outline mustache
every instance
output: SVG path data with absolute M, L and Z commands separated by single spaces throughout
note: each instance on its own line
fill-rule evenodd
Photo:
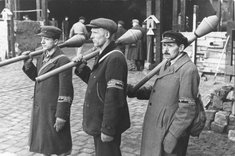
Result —
M 166 55 L 170 55 L 170 53 L 166 52 L 162 54 Z

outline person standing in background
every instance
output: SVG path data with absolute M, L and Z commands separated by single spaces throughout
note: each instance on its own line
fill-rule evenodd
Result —
M 143 70 L 144 66 L 143 63 L 145 59 L 144 54 L 145 53 L 147 52 L 145 51 L 143 51 L 143 36 L 141 39 L 136 42 L 129 45 L 128 46 L 128 50 L 127 59 L 130 60 L 130 66 L 129 70 L 135 70 L 139 71 Z M 142 30 L 143 32 L 143 28 L 140 26 L 139 21 L 138 19 L 133 19 L 132 22 L 132 28 L 130 29 L 135 29 Z
M 52 18 L 50 22 L 50 25 L 57 27 L 58 27 L 58 21 L 56 20 L 54 19 L 56 18 Z
M 118 27 L 117 31 L 114 35 L 114 40 L 116 40 L 120 37 L 127 31 L 124 27 L 124 23 L 125 24 L 122 20 L 119 20 L 118 23 Z M 126 50 L 125 45 L 119 45 L 120 50 L 124 53 L 125 56 L 125 48 Z
M 84 41 L 88 36 L 88 32 L 85 25 L 84 26 L 85 22 L 85 17 L 81 16 L 80 18 L 79 16 L 79 21 L 77 23 L 73 24 L 72 28 L 70 29 L 69 38 L 73 37 L 75 35 L 80 35 L 83 39 L 84 37 Z M 83 45 L 77 48 L 77 56 L 81 54 L 83 46 Z
M 66 16 L 62 22 L 62 37 L 63 41 L 64 41 L 68 40 L 69 36 L 69 18 Z

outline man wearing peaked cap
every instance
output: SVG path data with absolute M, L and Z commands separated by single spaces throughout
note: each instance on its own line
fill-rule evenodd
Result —
M 42 26 L 41 28 L 41 32 L 37 35 L 50 38 L 55 39 L 59 39 L 61 34 L 61 30 L 59 28 L 52 26 Z
M 95 148 L 95 152 L 96 156 L 121 156 L 120 146 L 121 142 L 121 134 L 125 131 L 130 127 L 130 120 L 127 102 L 126 99 L 127 71 L 127 65 L 125 57 L 112 39 L 114 34 L 117 30 L 117 24 L 113 20 L 104 18 L 99 18 L 91 21 L 87 26 L 91 28 L 91 39 L 93 42 L 95 47 L 101 50 L 99 54 L 96 58 L 93 67 L 91 68 L 86 65 L 79 65 L 75 70 L 75 74 L 79 76 L 82 80 L 88 84 L 87 89 L 85 96 L 83 108 L 83 128 L 86 133 L 93 136 L 94 140 Z M 80 62 L 82 57 L 76 59 Z
M 172 41 L 172 43 L 174 42 L 178 44 L 178 45 L 183 44 L 184 44 L 185 48 L 184 46 L 185 49 L 188 45 L 188 39 L 183 35 L 181 33 L 170 30 L 171 31 L 168 31 L 164 32 L 162 36 L 163 36 L 163 38 L 161 42 L 164 43 L 168 43 L 166 42 L 171 43 Z
M 196 65 L 192 62 L 187 53 L 183 51 L 187 45 L 187 38 L 182 35 L 180 32 L 168 31 L 163 34 L 162 45 L 162 49 L 163 57 L 169 60 L 169 63 L 167 63 L 161 67 L 155 83 L 149 87 L 143 87 L 133 93 L 133 86 L 129 84 L 127 93 L 129 97 L 136 97 L 139 99 L 149 99 L 148 106 L 145 115 L 143 126 L 141 145 L 141 156 L 185 156 L 187 151 L 188 143 L 191 132 L 191 126 L 196 114 L 196 108 L 199 91 L 199 87 L 200 77 Z
M 70 108 L 72 103 L 73 97 L 72 72 L 72 68 L 65 71 L 46 80 L 39 83 L 35 83 L 35 88 L 31 120 L 30 137 L 29 144 L 31 152 L 39 153 L 45 156 L 49 156 L 53 154 L 63 156 L 70 155 L 72 147 L 72 143 L 70 127 Z M 32 61 L 32 57 L 24 61 L 23 72 L 34 82 L 36 77 L 46 73 L 70 62 L 69 58 L 66 56 L 64 54 L 58 46 L 59 39 L 62 31 L 58 28 L 53 26 L 41 26 L 41 32 L 37 35 L 41 35 L 41 44 L 45 51 L 37 60 L 36 66 Z M 23 53 L 23 55 L 27 55 L 29 53 Z

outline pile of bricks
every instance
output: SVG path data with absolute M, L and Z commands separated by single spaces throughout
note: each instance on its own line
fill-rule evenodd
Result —
M 209 95 L 209 100 L 205 107 L 206 107 L 206 115 L 207 119 L 206 124 L 204 129 L 209 130 L 211 130 L 220 133 L 228 133 L 229 135 L 229 139 L 234 140 L 235 142 L 235 104 L 234 91 L 232 86 L 224 86 L 220 88 L 213 91 L 214 92 Z

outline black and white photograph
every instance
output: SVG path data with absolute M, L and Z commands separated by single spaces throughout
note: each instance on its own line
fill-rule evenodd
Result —
M 0 156 L 235 156 L 235 0 L 0 0 L 0 139 Z

